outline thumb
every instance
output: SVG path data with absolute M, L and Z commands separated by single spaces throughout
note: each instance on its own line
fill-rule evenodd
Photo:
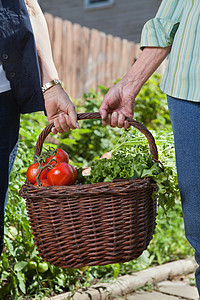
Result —
M 79 126 L 77 120 L 77 114 L 74 106 L 72 105 L 70 105 L 68 109 L 68 115 L 70 119 L 71 123 L 74 128 L 79 128 Z
M 104 106 L 102 104 L 100 108 L 99 107 L 99 112 L 103 121 L 107 119 L 108 115 L 108 113 L 106 109 L 107 108 L 102 107 Z

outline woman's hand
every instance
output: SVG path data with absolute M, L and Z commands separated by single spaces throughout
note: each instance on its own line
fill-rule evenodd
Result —
M 70 129 L 74 129 L 78 128 L 77 116 L 74 105 L 73 104 L 70 100 L 69 96 L 67 94 L 61 86 L 62 85 L 55 85 L 44 93 L 45 106 L 49 123 L 54 123 L 55 127 L 52 129 L 52 133 L 56 135 L 57 132 L 62 133 L 65 131 L 69 131 Z

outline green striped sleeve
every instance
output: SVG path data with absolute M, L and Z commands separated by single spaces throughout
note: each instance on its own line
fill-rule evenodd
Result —
M 155 18 L 148 21 L 144 26 L 142 32 L 140 45 L 142 49 L 147 46 L 166 47 L 172 45 L 174 38 L 176 32 L 179 26 L 184 6 L 185 0 L 164 0 L 161 4 Z
M 144 27 L 142 32 L 140 45 L 142 49 L 146 46 L 162 47 L 166 47 L 172 45 L 174 37 L 179 25 L 179 22 L 168 20 L 156 18 L 147 22 Z

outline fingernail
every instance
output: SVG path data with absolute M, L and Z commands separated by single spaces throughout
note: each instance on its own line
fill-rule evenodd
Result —
M 57 132 L 58 131 L 54 128 L 51 130 L 52 134 L 56 134 Z
M 104 120 L 107 118 L 107 114 L 106 111 L 102 110 L 104 111 L 99 111 L 100 115 L 101 115 L 101 119 Z
M 106 114 L 102 114 L 102 116 L 101 114 L 102 120 L 106 120 L 107 116 Z

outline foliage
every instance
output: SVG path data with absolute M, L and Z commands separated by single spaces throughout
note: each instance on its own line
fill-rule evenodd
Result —
M 22 299 L 25 295 L 26 299 L 41 299 L 45 295 L 49 296 L 86 286 L 99 281 L 111 280 L 121 274 L 127 274 L 150 266 L 185 257 L 193 254 L 193 250 L 189 245 L 184 236 L 183 222 L 177 183 L 174 155 L 174 148 L 169 117 L 166 110 L 166 101 L 158 87 L 159 80 L 155 76 L 153 79 L 156 98 L 150 92 L 152 83 L 147 82 L 140 94 L 141 100 L 137 100 L 137 107 L 143 104 L 135 115 L 139 121 L 147 120 L 146 127 L 152 131 L 158 147 L 159 158 L 163 163 L 170 182 L 171 200 L 176 200 L 173 210 L 168 211 L 167 218 L 162 215 L 160 206 L 158 210 L 157 225 L 154 236 L 147 250 L 136 260 L 122 264 L 91 267 L 85 270 L 56 268 L 48 263 L 46 272 L 39 267 L 41 260 L 37 253 L 27 217 L 25 202 L 19 195 L 19 190 L 25 179 L 26 168 L 33 162 L 34 149 L 37 138 L 41 131 L 47 124 L 46 117 L 39 113 L 22 116 L 18 154 L 10 178 L 9 202 L 6 208 L 5 221 L 5 244 L 0 263 L 0 299 Z M 93 121 L 80 121 L 80 128 L 65 134 L 47 138 L 44 147 L 57 145 L 67 151 L 73 161 L 74 165 L 86 165 L 91 161 L 116 146 L 118 138 L 122 135 L 123 130 L 101 126 L 101 120 Z M 78 111 L 97 111 L 102 99 L 101 91 L 97 94 L 93 91 L 84 95 L 82 105 L 76 105 Z M 152 114 L 148 115 L 150 108 Z
M 160 79 L 160 75 L 154 74 L 147 82 L 143 87 L 139 93 L 136 99 L 135 104 L 135 109 L 134 118 L 138 121 L 144 124 L 149 129 L 156 129 L 157 131 L 160 129 L 164 129 L 167 127 L 171 127 L 170 118 L 169 116 L 167 103 L 166 99 L 166 95 L 159 89 Z
M 149 152 L 149 146 L 146 137 L 137 130 L 135 129 L 122 131 L 122 134 L 117 143 L 112 150 L 109 149 L 112 156 L 111 159 L 96 159 L 88 165 L 92 168 L 89 176 L 79 176 L 79 181 L 83 183 L 110 182 L 114 179 L 125 179 L 144 178 L 148 177 L 153 179 L 157 185 L 157 189 L 156 193 L 158 198 L 158 203 L 166 210 L 173 207 L 178 196 L 178 186 L 175 168 L 171 167 L 175 165 L 174 158 L 174 151 L 171 151 L 173 143 L 173 136 L 171 135 L 163 137 L 162 135 L 158 133 L 159 145 L 159 152 L 165 164 L 166 156 L 168 159 L 165 170 L 161 169 L 164 168 L 158 162 L 154 162 L 153 157 Z

